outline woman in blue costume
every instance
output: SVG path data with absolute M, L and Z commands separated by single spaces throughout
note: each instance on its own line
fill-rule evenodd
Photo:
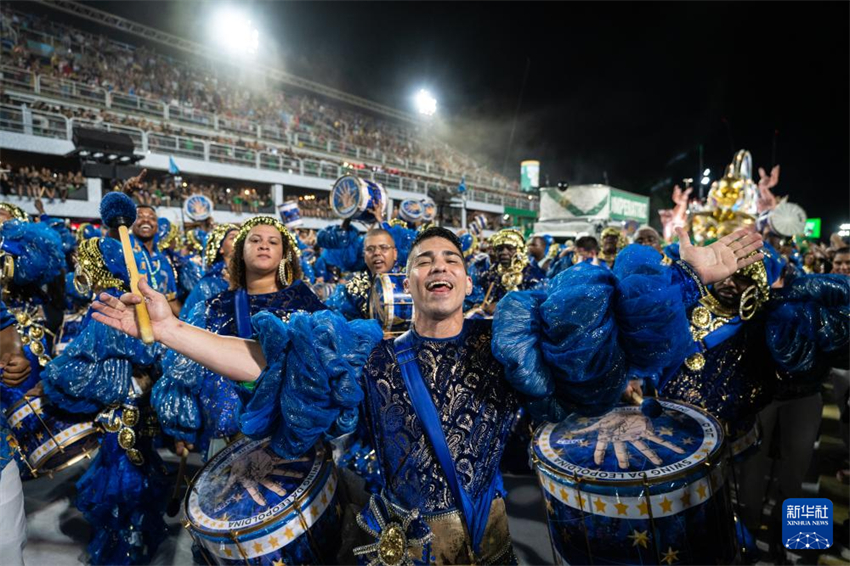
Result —
M 45 368 L 43 376 L 44 391 L 54 403 L 71 412 L 93 414 L 105 431 L 99 451 L 86 472 L 77 483 L 77 506 L 92 527 L 92 538 L 88 545 L 89 561 L 93 564 L 143 564 L 149 562 L 168 533 L 163 518 L 170 485 L 155 445 L 160 434 L 155 415 L 147 402 L 152 382 L 159 378 L 162 347 L 158 344 L 147 345 L 94 321 L 87 315 L 77 338 Z M 77 278 L 81 287 L 118 296 L 130 288 L 120 243 L 113 238 L 90 238 L 79 245 Z
M 239 228 L 234 224 L 219 224 L 209 234 L 204 250 L 204 260 L 205 272 L 183 304 L 180 315 L 184 320 L 198 302 L 205 301 L 221 292 L 226 290 L 229 286 L 227 279 L 227 269 L 233 250 L 233 243 Z
M 302 279 L 297 245 L 292 235 L 280 221 L 268 216 L 254 217 L 243 224 L 234 240 L 231 264 L 231 288 L 203 302 L 198 302 L 186 318 L 186 322 L 223 336 L 252 337 L 251 316 L 264 311 L 278 318 L 285 317 L 296 311 L 313 312 L 326 308 Z M 170 350 L 163 361 L 164 375 L 154 386 L 152 401 L 165 432 L 178 440 L 191 445 L 199 444 L 200 451 L 206 458 L 212 439 L 230 439 L 239 432 L 239 418 L 250 392 L 244 388 Z
M 462 302 L 471 287 L 457 236 L 443 228 L 429 228 L 418 235 L 409 257 L 406 286 L 415 301 L 414 329 L 394 341 L 382 341 L 375 321 L 346 321 L 333 311 L 293 315 L 287 323 L 263 313 L 253 319 L 258 341 L 222 337 L 179 322 L 170 314 L 164 297 L 143 285 L 156 339 L 230 379 L 256 382 L 256 390 L 241 420 L 242 431 L 252 437 L 271 437 L 270 445 L 283 458 L 298 457 L 320 440 L 346 434 L 355 428 L 362 404 L 387 486 L 357 518 L 363 540 L 354 552 L 364 563 L 379 560 L 378 553 L 394 549 L 415 563 L 503 563 L 513 561 L 498 465 L 519 402 L 555 419 L 573 411 L 602 412 L 618 400 L 630 376 L 656 371 L 683 353 L 686 306 L 697 299 L 699 283 L 721 280 L 743 265 L 761 258 L 742 259 L 761 245 L 759 235 L 738 232 L 706 249 L 688 248 L 681 263 L 671 267 L 645 263 L 629 274 L 588 265 L 565 273 L 545 291 L 515 292 L 505 299 L 494 322 L 463 319 Z M 139 297 L 101 295 L 95 318 L 132 335 L 139 334 L 133 309 Z
M 0 399 L 3 407 L 10 407 L 40 380 L 41 369 L 49 362 L 52 349 L 52 337 L 46 326 L 42 306 L 51 299 L 45 291 L 62 273 L 65 260 L 62 254 L 61 242 L 57 233 L 45 224 L 29 222 L 27 215 L 17 207 L 9 204 L 14 214 L 14 219 L 5 220 L 0 227 L 0 283 L 8 311 L 15 320 L 15 327 L 22 340 L 24 353 L 31 366 L 31 372 L 25 381 L 13 387 L 3 384 L 0 388 Z M 7 210 L 4 203 L 0 203 L 0 209 Z

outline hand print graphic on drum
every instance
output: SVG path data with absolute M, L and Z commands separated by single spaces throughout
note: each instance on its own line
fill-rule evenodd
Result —
M 326 449 L 320 443 L 296 460 L 285 460 L 277 456 L 268 445 L 268 441 L 243 438 L 230 445 L 216 455 L 197 475 L 185 500 L 186 525 L 210 564 L 240 564 L 271 565 L 277 563 L 317 564 L 333 562 L 339 543 L 341 508 L 338 495 L 336 471 Z
M 572 415 L 560 423 L 543 424 L 535 433 L 532 445 L 532 455 L 546 504 L 553 549 L 558 562 L 564 564 L 733 563 L 737 552 L 730 495 L 726 479 L 728 463 L 722 456 L 725 452 L 725 439 L 719 422 L 704 411 L 686 404 L 659 399 L 663 412 L 658 418 L 650 419 L 636 406 L 619 406 L 603 415 L 589 418 Z
M 625 443 L 629 443 L 655 465 L 662 465 L 662 461 L 653 449 L 647 446 L 644 440 L 648 440 L 665 447 L 678 454 L 684 454 L 684 450 L 656 435 L 652 423 L 649 418 L 641 413 L 632 411 L 619 411 L 615 410 L 608 414 L 596 423 L 588 427 L 572 431 L 572 435 L 583 435 L 596 431 L 598 436 L 594 453 L 594 461 L 597 466 L 602 464 L 609 445 L 613 444 L 618 464 L 621 469 L 629 469 L 629 457 Z M 661 429 L 662 435 L 666 429 Z

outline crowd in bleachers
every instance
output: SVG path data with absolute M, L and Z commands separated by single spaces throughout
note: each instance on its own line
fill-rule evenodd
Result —
M 0 193 L 5 196 L 14 195 L 20 198 L 45 199 L 53 203 L 57 198 L 64 202 L 69 198 L 74 198 L 75 194 L 86 186 L 86 181 L 81 172 L 69 172 L 55 171 L 49 168 L 32 166 L 22 167 L 12 170 L 0 166 Z
M 94 88 L 156 100 L 185 112 L 200 111 L 200 126 L 204 123 L 203 113 L 215 113 L 221 118 L 252 121 L 277 132 L 290 132 L 319 145 L 330 141 L 384 152 L 388 165 L 425 164 L 456 177 L 485 171 L 483 167 L 468 157 L 426 136 L 415 126 L 398 124 L 342 108 L 310 96 L 284 91 L 280 87 L 252 89 L 232 79 L 210 63 L 202 64 L 175 59 L 144 46 L 130 46 L 99 35 L 92 35 L 48 18 L 3 10 L 3 64 L 47 76 L 72 80 Z M 174 133 L 170 127 L 152 121 L 138 120 L 141 124 L 132 124 L 132 119 L 124 117 L 119 122 L 148 130 Z M 518 189 L 517 185 L 501 177 L 504 186 Z M 114 117 L 102 113 L 101 120 L 106 121 Z M 488 172 L 489 177 L 500 177 Z

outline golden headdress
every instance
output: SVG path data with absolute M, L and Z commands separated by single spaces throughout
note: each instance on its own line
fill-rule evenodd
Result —
M 300 250 L 294 236 L 284 224 L 276 218 L 269 216 L 257 216 L 246 221 L 241 226 L 234 242 L 234 246 L 243 242 L 252 228 L 259 225 L 267 225 L 275 227 L 288 242 L 291 250 L 300 258 Z
M 30 222 L 29 215 L 20 207 L 11 203 L 5 202 L 0 202 L 0 209 L 4 210 L 10 214 L 13 218 L 25 222 Z
M 100 238 L 89 238 L 80 242 L 77 253 L 77 265 L 74 276 L 74 285 L 79 293 L 85 295 L 89 292 L 111 288 L 115 288 L 127 291 L 127 288 L 122 280 L 109 271 L 100 248 Z
M 219 253 L 222 243 L 225 239 L 228 233 L 232 231 L 238 231 L 239 227 L 234 224 L 218 224 L 213 229 L 208 236 L 203 256 L 205 268 L 209 268 L 214 262 Z

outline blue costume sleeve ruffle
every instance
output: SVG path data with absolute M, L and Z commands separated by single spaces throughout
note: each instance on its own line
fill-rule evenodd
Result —
M 165 433 L 177 439 L 196 444 L 198 438 L 198 431 L 203 425 L 198 397 L 205 369 L 195 362 L 171 350 L 167 350 L 163 358 L 163 376 L 153 385 L 151 402 L 157 413 L 159 421 Z M 186 322 L 197 327 L 205 328 L 205 302 L 199 302 L 187 316 Z
M 769 349 L 780 368 L 792 374 L 804 374 L 810 372 L 826 358 L 832 366 L 847 367 L 848 347 L 850 343 L 850 278 L 843 275 L 800 275 L 784 288 L 772 290 L 773 297 L 766 323 L 766 336 Z
M 311 314 L 294 313 L 287 324 L 267 312 L 256 315 L 251 319 L 269 365 L 260 377 L 254 394 L 241 418 L 241 430 L 250 437 L 272 436 L 271 447 L 283 458 L 294 458 L 305 452 L 322 436 L 333 437 L 352 432 L 357 426 L 358 407 L 364 396 L 357 379 L 373 348 L 382 339 L 382 333 L 376 321 L 360 320 L 349 322 L 333 311 L 327 310 Z
M 687 356 L 692 340 L 685 301 L 695 302 L 700 295 L 695 282 L 690 276 L 683 275 L 679 266 L 670 267 L 661 264 L 662 256 L 653 248 L 632 243 L 618 254 L 613 271 L 618 280 L 616 310 L 621 344 L 627 356 L 629 369 L 629 378 L 650 378 L 656 382 L 664 368 L 680 364 Z
M 32 223 L 15 220 L 8 220 L 0 228 L 0 245 L 4 251 L 15 257 L 14 261 L 15 267 L 13 282 L 17 286 L 30 285 L 41 285 L 49 282 L 59 275 L 65 265 L 65 258 L 62 251 L 62 242 L 58 233 L 43 223 Z
M 499 303 L 494 319 L 493 353 L 505 367 L 506 378 L 518 390 L 529 398 L 528 407 L 535 417 L 558 422 L 570 412 L 599 413 L 616 404 L 628 378 L 640 377 L 652 378 L 672 363 L 681 363 L 688 351 L 690 332 L 680 286 L 674 278 L 672 268 L 660 264 L 660 254 L 650 248 L 636 245 L 634 251 L 627 248 L 618 256 L 615 271 L 585 263 L 578 264 L 562 272 L 550 282 L 548 290 L 511 292 Z
M 71 412 L 83 413 L 96 412 L 105 406 L 123 401 L 130 390 L 133 366 L 152 366 L 157 362 L 161 347 L 157 344 L 145 346 L 140 340 L 130 337 L 99 322 L 88 320 L 79 336 L 65 349 L 62 355 L 49 362 L 42 373 L 45 393 L 58 405 Z
M 625 384 L 625 354 L 618 344 L 618 330 L 614 319 L 612 304 L 615 299 L 616 279 L 609 269 L 583 264 L 563 272 L 552 281 L 548 291 L 518 291 L 507 294 L 500 302 L 494 318 L 492 347 L 494 355 L 505 367 L 506 378 L 519 391 L 529 397 L 528 408 L 536 418 L 556 422 L 562 420 L 570 412 L 598 413 L 606 410 L 616 402 Z

